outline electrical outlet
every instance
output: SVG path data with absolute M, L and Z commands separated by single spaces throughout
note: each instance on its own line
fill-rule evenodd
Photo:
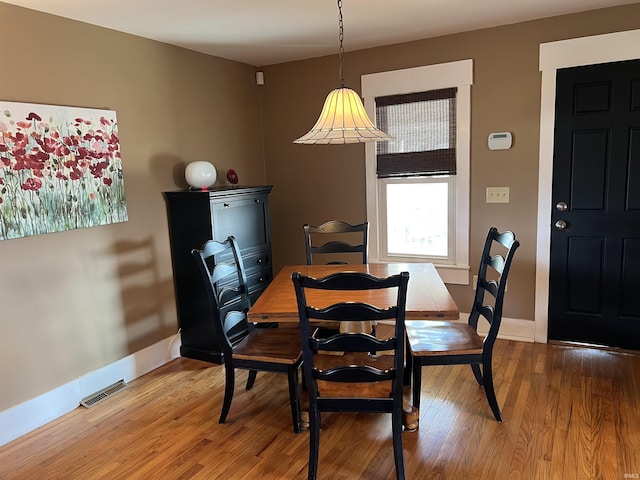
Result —
M 486 187 L 486 203 L 509 203 L 509 187 Z

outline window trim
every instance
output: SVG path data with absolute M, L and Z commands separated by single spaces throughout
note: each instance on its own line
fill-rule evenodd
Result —
M 470 154 L 471 88 L 473 81 L 473 59 L 468 59 L 454 62 L 362 75 L 361 80 L 365 108 L 370 118 L 375 118 L 375 97 L 454 87 L 458 87 L 457 100 L 457 161 L 455 215 L 456 228 L 455 255 L 455 264 L 451 265 L 436 264 L 437 270 L 446 283 L 469 285 L 469 261 L 470 176 Z M 365 143 L 365 162 L 367 219 L 370 225 L 369 253 L 371 262 L 384 262 L 381 258 L 381 229 L 379 225 L 379 181 L 376 174 L 376 142 Z

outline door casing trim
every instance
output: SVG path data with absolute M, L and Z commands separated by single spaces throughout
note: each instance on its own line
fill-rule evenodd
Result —
M 585 37 L 541 44 L 539 52 L 539 69 L 542 73 L 540 128 L 537 233 L 535 299 L 535 342 L 547 343 L 548 338 L 548 313 L 549 291 L 550 249 L 552 194 L 552 185 L 556 81 L 556 73 L 559 68 L 563 68 L 636 59 L 640 59 L 640 29 Z

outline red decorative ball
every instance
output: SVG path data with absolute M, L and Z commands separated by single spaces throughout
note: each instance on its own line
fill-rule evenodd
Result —
M 238 176 L 234 169 L 229 169 L 227 172 L 226 177 L 229 183 L 234 184 L 234 185 L 238 183 Z

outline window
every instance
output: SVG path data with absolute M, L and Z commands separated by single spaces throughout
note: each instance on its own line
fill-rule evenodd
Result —
M 370 224 L 370 257 L 372 261 L 430 261 L 436 264 L 439 272 L 447 283 L 469 284 L 469 161 L 470 87 L 472 80 L 472 59 L 450 63 L 368 75 L 362 77 L 363 96 L 368 114 L 373 117 L 380 128 L 394 136 L 394 141 L 366 145 L 367 218 Z
M 456 228 L 447 212 L 454 201 L 451 194 L 455 191 L 452 178 L 435 178 L 403 178 L 385 179 L 380 182 L 380 204 L 384 209 L 381 216 L 386 219 L 386 233 L 381 239 L 382 251 L 387 253 L 381 259 L 389 261 L 413 259 L 423 260 L 427 259 L 435 263 L 446 264 L 455 248 L 451 241 Z

